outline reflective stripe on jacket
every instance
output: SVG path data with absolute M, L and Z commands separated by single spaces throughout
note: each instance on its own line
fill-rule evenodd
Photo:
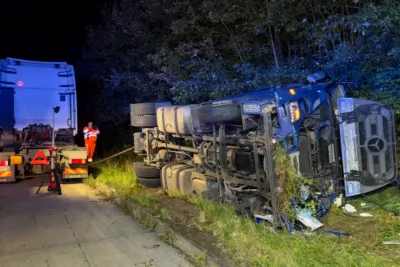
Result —
M 87 136 L 89 142 L 96 142 L 97 138 L 97 135 L 101 133 L 100 132 L 99 130 L 90 129 L 87 134 L 88 138 Z
M 88 132 L 91 130 L 87 127 L 86 126 L 83 130 L 84 137 L 85 141 L 88 137 Z

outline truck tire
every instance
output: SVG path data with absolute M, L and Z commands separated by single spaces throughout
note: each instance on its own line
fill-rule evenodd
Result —
M 142 115 L 138 116 L 136 115 L 132 115 L 131 118 L 131 125 L 135 127 L 155 127 L 157 126 L 157 122 L 156 115 Z
M 165 106 L 169 106 L 172 104 L 169 102 L 150 102 L 148 103 L 143 103 L 131 104 L 131 115 L 137 116 L 144 115 L 156 115 L 156 109 L 159 107 Z
M 137 178 L 137 182 L 142 185 L 148 188 L 157 188 L 161 186 L 161 179 L 159 178 L 149 178 L 135 177 Z
M 131 107 L 131 114 L 134 115 L 138 116 L 143 115 L 155 115 L 156 113 L 155 107 L 155 103 L 153 102 L 149 103 L 142 103 L 132 104 Z
M 133 164 L 133 166 L 134 170 L 137 177 L 146 178 L 159 178 L 160 176 L 160 170 L 154 167 L 145 165 L 145 164 L 141 162 L 137 162 Z

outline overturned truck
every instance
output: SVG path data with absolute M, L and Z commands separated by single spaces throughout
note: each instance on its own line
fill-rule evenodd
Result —
M 131 104 L 131 126 L 142 128 L 142 132 L 134 133 L 135 153 L 144 155 L 144 162 L 136 163 L 134 167 L 138 181 L 146 186 L 178 190 L 186 194 L 197 194 L 206 197 L 219 197 L 226 201 L 254 209 L 253 205 L 266 205 L 276 210 L 276 190 L 278 185 L 274 175 L 274 145 L 280 145 L 289 156 L 293 165 L 298 172 L 319 181 L 319 194 L 326 195 L 343 193 L 347 196 L 360 195 L 382 187 L 396 180 L 397 175 L 394 118 L 391 108 L 378 102 L 346 97 L 346 83 L 324 81 L 324 74 L 319 73 L 308 76 L 309 83 L 284 86 L 278 89 L 268 89 L 252 91 L 244 94 L 200 104 L 180 106 L 173 106 L 169 103 L 147 103 Z M 259 199 L 265 199 L 265 203 L 260 203 Z

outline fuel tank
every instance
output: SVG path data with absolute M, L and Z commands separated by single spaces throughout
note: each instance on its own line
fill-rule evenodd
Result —
M 237 103 L 229 103 L 231 104 L 219 105 L 196 105 L 178 106 L 162 107 L 157 110 L 157 125 L 160 131 L 173 134 L 184 135 L 189 135 L 193 134 L 196 135 L 212 133 L 212 123 L 224 123 L 241 124 L 242 119 L 241 108 Z

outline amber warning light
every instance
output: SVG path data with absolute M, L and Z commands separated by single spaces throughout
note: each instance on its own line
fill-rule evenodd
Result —
M 24 84 L 25 83 L 21 80 L 19 80 L 18 82 L 17 80 L 17 85 L 18 87 L 22 87 Z

